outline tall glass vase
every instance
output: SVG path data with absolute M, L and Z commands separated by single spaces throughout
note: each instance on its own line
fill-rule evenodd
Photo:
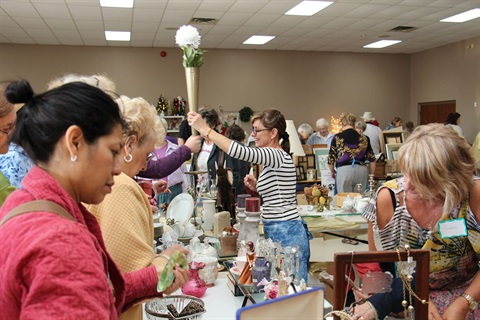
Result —
M 200 67 L 186 67 L 185 72 L 187 88 L 188 101 L 189 105 L 189 110 L 196 112 L 198 111 L 198 105 L 199 83 L 199 79 Z M 192 134 L 197 136 L 197 131 L 192 128 Z

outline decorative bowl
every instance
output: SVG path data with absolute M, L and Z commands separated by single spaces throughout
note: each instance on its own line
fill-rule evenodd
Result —
M 154 320 L 174 319 L 191 320 L 201 320 L 205 312 L 204 306 L 204 302 L 200 299 L 192 296 L 184 295 L 172 295 L 161 298 L 156 298 L 149 301 L 145 303 L 145 307 L 146 315 L 147 319 Z M 188 315 L 178 317 L 174 317 L 167 309 L 167 305 L 172 304 L 176 309 L 180 313 L 192 300 L 202 306 L 203 311 Z

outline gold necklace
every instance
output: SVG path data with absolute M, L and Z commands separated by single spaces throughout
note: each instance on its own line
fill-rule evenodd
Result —
M 402 305 L 404 308 L 405 315 L 405 319 L 409 319 L 411 320 L 415 319 L 413 303 L 412 296 L 416 298 L 420 302 L 423 304 L 427 304 L 430 302 L 428 300 L 422 299 L 415 293 L 411 287 L 411 283 L 413 279 L 413 274 L 415 271 L 415 267 L 413 259 L 410 255 L 410 247 L 407 243 L 404 248 L 407 252 L 407 262 L 402 262 L 400 252 L 398 248 L 396 250 L 398 257 L 398 269 L 399 267 L 398 273 L 402 281 L 403 285 L 403 298 Z M 409 301 L 407 301 L 406 294 L 407 289 L 409 293 Z

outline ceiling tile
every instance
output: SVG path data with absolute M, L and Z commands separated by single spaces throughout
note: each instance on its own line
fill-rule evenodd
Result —
M 74 5 L 76 6 L 69 6 L 69 9 L 73 18 L 76 20 L 95 20 L 102 21 L 102 12 L 100 7 L 96 7 L 82 6 Z
M 77 28 L 77 27 L 73 21 L 74 20 L 68 19 L 70 20 L 62 19 L 45 19 L 45 23 L 47 24 L 49 28 L 54 29 L 74 30 L 78 29 Z
M 39 28 L 48 29 L 48 27 L 44 21 L 43 19 L 39 18 L 19 17 L 15 18 L 15 22 L 24 28 Z
M 53 4 L 37 3 L 39 4 L 35 4 L 35 7 L 40 14 L 44 19 L 48 18 L 59 19 L 66 19 L 71 18 L 71 16 L 67 6 L 64 4 Z
M 102 12 L 103 18 L 106 21 L 131 21 L 133 14 L 133 9 L 123 8 L 101 8 Z
M 131 24 L 133 24 L 129 21 L 106 21 L 105 20 L 104 25 L 106 31 L 131 31 Z
M 9 16 L 14 17 L 16 17 L 39 18 L 40 16 L 34 6 L 30 3 L 26 2 L 10 1 L 2 0 L 0 4 L 1 7 Z

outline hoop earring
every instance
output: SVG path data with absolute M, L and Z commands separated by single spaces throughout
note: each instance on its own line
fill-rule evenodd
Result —
M 77 161 L 77 155 L 74 155 L 70 157 L 70 160 L 73 162 Z
M 130 154 L 127 156 L 125 156 L 123 157 L 125 162 L 129 163 L 130 162 L 133 160 L 133 156 Z

